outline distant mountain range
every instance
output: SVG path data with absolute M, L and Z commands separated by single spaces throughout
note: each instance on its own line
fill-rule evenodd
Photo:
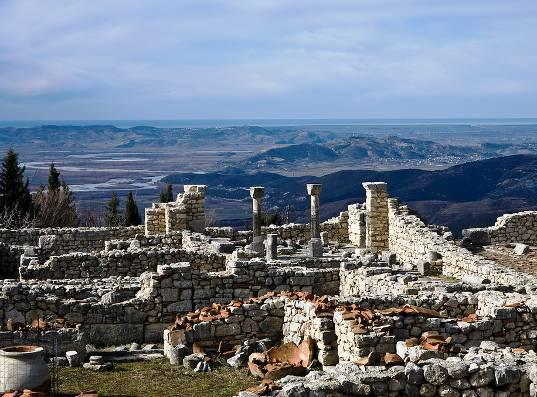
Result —
M 242 166 L 258 169 L 289 169 L 294 165 L 305 162 L 352 163 L 365 163 L 378 160 L 400 162 L 410 160 L 414 161 L 419 160 L 442 163 L 447 162 L 455 163 L 465 161 L 522 153 L 534 153 L 536 148 L 526 145 L 485 143 L 471 146 L 463 146 L 447 145 L 427 140 L 408 139 L 396 136 L 379 137 L 365 136 L 354 136 L 334 140 L 324 144 L 310 143 L 295 144 L 271 149 L 259 153 L 241 162 Z
M 249 186 L 261 185 L 266 187 L 266 207 L 281 210 L 288 207 L 298 221 L 306 221 L 309 204 L 306 193 L 305 184 L 311 182 L 323 184 L 321 199 L 323 217 L 328 218 L 345 209 L 348 204 L 364 200 L 364 190 L 360 184 L 365 181 L 384 181 L 388 183 L 390 196 L 399 198 L 404 202 L 408 203 L 430 222 L 447 225 L 457 232 L 465 227 L 491 224 L 497 216 L 505 213 L 537 208 L 537 155 L 514 155 L 471 162 L 436 171 L 412 169 L 390 171 L 348 170 L 333 173 L 320 177 L 303 176 L 299 177 L 288 177 L 273 173 L 262 172 L 249 174 L 240 169 L 229 169 L 223 172 L 200 174 L 190 173 L 172 174 L 165 178 L 163 182 L 177 184 L 208 184 L 208 197 L 215 202 L 232 200 L 249 205 L 250 198 L 247 190 Z M 238 206 L 237 219 L 242 219 L 244 209 Z
M 218 145 L 231 147 L 236 146 L 238 141 L 242 145 L 271 145 L 309 143 L 322 143 L 330 141 L 336 138 L 336 134 L 329 132 L 310 132 L 292 127 L 267 128 L 252 126 L 223 127 L 219 128 L 159 128 L 147 126 L 141 126 L 129 128 L 119 128 L 110 125 L 68 126 L 44 125 L 39 127 L 23 128 L 16 128 L 8 127 L 0 128 L 0 145 L 38 145 L 42 148 L 54 148 L 61 147 L 73 149 L 99 150 L 105 145 L 107 149 L 133 149 L 140 150 L 157 149 L 161 150 L 182 148 L 186 147 L 193 148 Z

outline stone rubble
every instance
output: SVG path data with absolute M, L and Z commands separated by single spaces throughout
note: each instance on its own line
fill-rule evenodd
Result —
M 456 242 L 448 228 L 426 224 L 405 205 L 390 197 L 384 182 L 365 182 L 366 202 L 351 205 L 341 215 L 320 223 L 321 184 L 308 184 L 303 197 L 311 199 L 311 223 L 261 226 L 263 187 L 252 187 L 252 231 L 240 231 L 229 228 L 205 227 L 205 186 L 188 184 L 174 202 L 154 205 L 145 211 L 145 226 L 124 228 L 33 229 L 12 230 L 0 229 L 0 344 L 26 344 L 35 339 L 50 353 L 57 342 L 62 362 L 78 367 L 91 352 L 84 368 L 100 371 L 113 369 L 112 362 L 166 356 L 172 365 L 181 365 L 199 372 L 208 372 L 217 365 L 216 356 L 235 368 L 251 367 L 264 379 L 260 385 L 239 395 L 308 396 L 537 396 L 537 285 L 535 276 L 475 254 L 469 249 L 494 244 L 510 244 L 514 260 L 524 260 L 537 244 L 537 211 L 503 215 L 493 227 L 465 230 L 462 242 Z M 292 350 L 308 341 L 312 360 L 297 366 L 292 354 L 282 353 L 277 361 L 268 352 Z M 85 346 L 91 344 L 118 347 L 111 352 L 94 353 Z M 163 352 L 154 344 L 164 342 Z

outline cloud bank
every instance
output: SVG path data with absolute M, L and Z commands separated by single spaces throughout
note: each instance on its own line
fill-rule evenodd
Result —
M 122 0 L 46 0 L 5 0 L 0 3 L 0 119 L 124 119 L 245 118 L 497 117 L 537 116 L 537 3 L 533 0 L 453 0 L 447 1 L 425 0 L 253 0 L 162 1 Z

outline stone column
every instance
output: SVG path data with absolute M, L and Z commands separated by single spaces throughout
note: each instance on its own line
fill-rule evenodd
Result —
M 276 234 L 267 234 L 266 245 L 266 257 L 267 261 L 272 260 L 277 258 L 277 241 L 278 235 Z
M 310 256 L 315 257 L 321 257 L 323 253 L 322 243 L 320 237 L 320 224 L 319 201 L 319 197 L 321 190 L 321 184 L 307 184 L 307 191 L 311 198 L 311 217 L 310 222 L 311 234 L 311 238 L 309 244 L 309 252 Z
M 262 213 L 261 206 L 261 202 L 264 195 L 264 187 L 258 187 L 250 187 L 250 195 L 252 198 L 253 209 L 252 216 L 252 222 L 253 238 L 252 243 L 250 247 L 254 252 L 262 253 L 264 249 L 263 238 L 261 231 L 261 217 Z
M 383 182 L 365 182 L 362 184 L 366 191 L 366 247 L 371 249 L 374 253 L 389 249 L 389 229 L 388 206 L 388 201 L 387 184 Z

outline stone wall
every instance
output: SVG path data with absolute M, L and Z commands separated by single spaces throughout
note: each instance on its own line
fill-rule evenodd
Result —
M 190 344 L 195 343 L 206 348 L 218 348 L 221 343 L 225 344 L 229 349 L 236 345 L 240 345 L 247 341 L 258 340 L 269 338 L 274 340 L 281 339 L 282 327 L 284 320 L 284 299 L 277 296 L 272 297 L 263 297 L 251 302 L 234 301 L 220 307 L 219 313 L 208 320 L 195 323 L 187 329 L 179 327 L 164 334 L 171 346 L 175 345 L 174 341 L 178 340 L 185 341 Z M 188 316 L 184 319 L 189 322 Z M 207 306 L 208 311 L 212 308 Z
M 291 240 L 295 242 L 307 242 L 310 238 L 311 232 L 309 224 L 300 224 L 290 223 L 290 224 L 263 226 L 261 229 L 261 235 L 276 234 L 283 240 Z M 330 241 L 341 243 L 349 243 L 349 215 L 346 211 L 340 213 L 338 217 L 331 218 L 326 221 L 321 223 L 321 232 L 328 232 L 328 237 Z M 253 232 L 249 231 L 237 231 L 230 227 L 210 227 L 205 230 L 206 235 L 212 237 L 227 238 L 237 240 L 251 238 Z
M 284 321 L 282 330 L 284 342 L 292 342 L 298 345 L 308 336 L 313 339 L 316 350 L 316 357 L 322 365 L 334 365 L 338 363 L 337 340 L 333 319 L 333 314 L 334 306 L 327 310 L 319 310 L 319 300 L 293 299 L 286 299 Z
M 158 266 L 157 272 L 146 272 L 141 277 L 142 287 L 137 297 L 145 300 L 149 299 L 154 300 L 156 309 L 155 314 L 165 321 L 173 321 L 177 313 L 183 313 L 207 306 L 213 303 L 225 304 L 235 299 L 246 300 L 250 298 L 264 295 L 268 292 L 289 291 L 299 291 L 312 292 L 315 281 L 315 271 L 302 268 L 281 268 L 268 266 L 266 262 L 253 260 L 233 262 L 225 272 L 206 272 L 194 270 L 188 263 L 180 263 Z M 156 321 L 150 315 L 150 321 Z
M 270 234 L 277 234 L 282 240 L 290 240 L 298 242 L 305 242 L 309 240 L 311 235 L 311 232 L 309 224 L 292 224 L 276 225 L 263 227 L 261 232 L 263 235 Z M 339 216 L 327 220 L 320 225 L 321 232 L 327 232 L 330 241 L 342 243 L 349 243 L 349 238 L 348 227 L 349 217 L 347 212 L 341 212 Z
M 204 271 L 220 271 L 225 269 L 226 256 L 200 251 L 189 251 L 181 249 L 152 247 L 143 249 L 121 250 L 102 251 L 95 254 L 82 253 L 76 252 L 58 256 L 53 256 L 43 263 L 32 257 L 23 257 L 19 269 L 21 280 L 35 279 L 39 280 L 56 279 L 93 279 L 113 277 L 138 276 L 147 271 L 156 271 L 157 267 L 161 265 L 186 261 L 190 262 L 192 267 Z
M 36 246 L 47 250 L 52 255 L 56 255 L 74 251 L 87 252 L 98 251 L 104 249 L 106 241 L 117 239 L 123 240 L 134 238 L 136 234 L 143 233 L 143 226 L 133 226 L 131 227 L 110 227 L 88 228 L 40 228 L 20 229 L 16 230 L 10 229 L 0 229 L 0 243 L 4 243 L 10 245 L 19 245 Z
M 349 213 L 348 227 L 349 241 L 354 245 L 359 248 L 366 248 L 366 213 L 365 204 L 354 204 L 348 206 L 348 215 Z
M 13 278 L 17 278 L 20 258 L 24 251 L 24 247 L 18 246 L 12 246 L 4 243 L 0 243 L 0 279 Z
M 506 397 L 537 396 L 537 368 L 535 355 L 512 351 L 508 349 L 498 349 L 492 344 L 484 342 L 482 347 L 473 349 L 461 357 L 451 357 L 447 359 L 434 359 L 403 363 L 387 368 L 383 366 L 365 367 L 352 363 L 346 362 L 338 364 L 334 370 L 326 371 L 316 371 L 305 377 L 292 377 L 281 382 L 282 388 L 278 395 L 283 396 L 376 396 L 383 397 L 387 396 L 468 397 Z
M 137 234 L 134 238 L 126 240 L 111 240 L 105 242 L 105 251 L 122 250 L 153 247 L 160 248 L 168 247 L 171 248 L 182 248 L 182 232 L 174 232 L 169 234 L 145 236 L 144 234 Z
M 151 324 L 146 320 L 154 302 L 134 299 L 136 293 L 141 286 L 138 278 L 123 277 L 97 280 L 87 283 L 77 280 L 59 280 L 44 282 L 37 280 L 24 282 L 0 281 L 1 292 L 0 299 L 0 322 L 4 326 L 9 319 L 18 324 L 29 324 L 37 318 L 48 319 L 62 318 L 70 324 L 81 324 L 80 330 L 85 333 L 88 341 L 95 344 L 112 345 L 134 342 L 157 341 L 161 339 L 163 324 Z
M 464 346 L 465 348 L 476 347 L 484 340 L 495 342 L 499 346 L 507 346 L 512 348 L 535 349 L 537 345 L 537 332 L 534 328 L 537 324 L 537 300 L 529 299 L 527 295 L 494 291 L 482 291 L 475 294 L 466 294 L 466 302 L 460 300 L 465 294 L 453 294 L 451 301 L 442 303 L 442 299 L 437 299 L 437 304 L 418 306 L 430 310 L 435 310 L 439 303 L 459 309 L 460 316 L 456 317 L 442 316 L 441 312 L 436 315 L 427 312 L 407 314 L 395 314 L 386 315 L 380 311 L 374 327 L 366 330 L 365 328 L 356 329 L 356 318 L 350 310 L 337 310 L 334 315 L 335 330 L 338 337 L 338 350 L 340 361 L 350 361 L 366 356 L 371 352 L 384 353 L 398 353 L 401 357 L 405 356 L 398 350 L 398 343 L 412 337 L 420 338 L 426 332 L 435 332 L 445 338 L 451 337 L 454 344 Z M 467 313 L 477 313 L 478 319 L 469 320 L 461 317 L 463 312 Z M 355 302 L 355 307 L 368 308 L 367 301 Z M 374 312 L 381 309 L 369 306 Z M 420 347 L 416 353 L 424 353 Z M 435 354 L 431 357 L 442 357 Z
M 465 237 L 475 244 L 481 245 L 515 243 L 522 243 L 530 245 L 537 245 L 537 211 L 526 211 L 522 212 L 503 215 L 497 218 L 494 226 L 483 228 L 475 228 L 463 230 L 463 237 Z
M 204 230 L 205 226 L 205 199 L 206 185 L 184 185 L 184 193 L 178 194 L 175 202 L 165 203 L 154 203 L 152 208 L 145 210 L 145 235 L 163 234 L 167 234 L 184 230 L 190 230 L 200 232 Z
M 395 253 L 401 261 L 415 266 L 427 259 L 431 252 L 439 254 L 442 261 L 444 275 L 459 279 L 463 279 L 467 275 L 489 280 L 490 282 L 520 288 L 532 289 L 536 282 L 533 276 L 506 268 L 499 265 L 495 261 L 486 260 L 479 256 L 474 255 L 466 249 L 458 246 L 452 241 L 445 238 L 414 215 L 410 214 L 407 206 L 401 205 L 394 199 L 389 199 L 390 250 Z

